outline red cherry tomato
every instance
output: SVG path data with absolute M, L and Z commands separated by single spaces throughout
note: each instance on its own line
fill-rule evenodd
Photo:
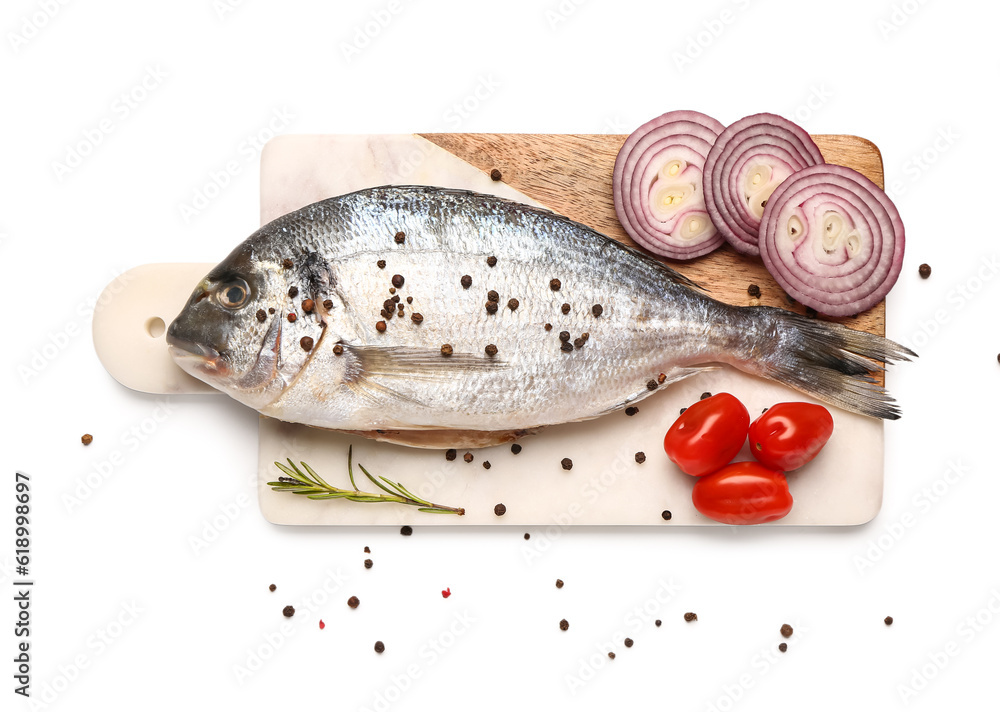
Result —
M 764 523 L 777 520 L 788 514 L 793 502 L 784 474 L 752 461 L 732 463 L 714 473 L 698 479 L 693 488 L 692 498 L 695 508 L 704 515 L 714 520 L 728 524 L 744 525 Z
M 686 409 L 667 431 L 664 441 L 664 447 L 667 455 L 683 472 L 695 476 L 703 476 L 715 471 L 729 463 L 742 447 L 745 441 L 750 420 L 748 411 L 738 399 L 727 393 L 719 393 L 695 403 Z
M 785 402 L 772 406 L 751 424 L 749 430 L 750 451 L 757 460 L 768 467 L 786 472 L 799 468 L 813 459 L 831 437 L 834 425 L 833 418 L 827 409 L 822 406 L 803 402 Z

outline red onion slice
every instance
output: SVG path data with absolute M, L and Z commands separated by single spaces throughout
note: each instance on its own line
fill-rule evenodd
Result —
M 762 217 L 759 243 L 760 255 L 768 271 L 790 296 L 821 313 L 832 316 L 848 316 L 867 310 L 882 300 L 897 280 L 902 266 L 905 241 L 904 227 L 898 212 L 888 196 L 872 182 L 854 170 L 840 166 L 824 164 L 804 168 L 785 179 L 770 196 Z
M 783 180 L 802 168 L 824 163 L 823 156 L 807 132 L 789 120 L 770 113 L 757 113 L 743 118 L 727 127 L 717 139 L 706 160 L 704 172 L 704 193 L 707 209 L 720 233 L 739 253 L 759 255 L 757 243 L 761 219 L 769 197 Z
M 628 137 L 617 155 L 613 177 L 614 201 L 617 215 L 626 232 L 639 244 L 655 254 L 675 259 L 690 259 L 709 253 L 725 242 L 708 215 L 703 194 L 703 176 L 704 162 L 716 138 L 725 129 L 721 123 L 696 111 L 671 111 L 642 125 Z

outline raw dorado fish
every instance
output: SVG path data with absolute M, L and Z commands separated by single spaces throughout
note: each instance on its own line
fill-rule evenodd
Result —
M 878 418 L 900 417 L 892 399 L 870 376 L 881 364 L 914 355 L 909 350 L 881 337 L 769 307 L 734 307 L 704 296 L 691 281 L 660 263 L 585 226 L 545 210 L 474 192 L 428 187 L 379 187 L 324 200 L 276 219 L 249 237 L 198 284 L 187 304 L 168 330 L 167 339 L 175 361 L 186 371 L 267 416 L 324 428 L 351 431 L 419 447 L 483 446 L 509 440 L 541 426 L 593 418 L 622 409 L 707 366 L 720 363 L 791 386 L 838 407 Z

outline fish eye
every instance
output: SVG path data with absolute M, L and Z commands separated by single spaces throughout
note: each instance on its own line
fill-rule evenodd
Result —
M 249 293 L 247 284 L 242 280 L 238 280 L 226 284 L 219 288 L 217 292 L 218 301 L 225 307 L 229 309 L 237 309 L 241 307 L 246 303 Z

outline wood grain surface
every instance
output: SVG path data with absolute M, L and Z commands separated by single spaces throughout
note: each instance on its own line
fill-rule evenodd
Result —
M 511 134 L 434 133 L 421 136 L 488 173 L 495 168 L 501 171 L 501 180 L 559 213 L 585 224 L 622 243 L 637 246 L 625 232 L 617 219 L 613 203 L 612 176 L 615 159 L 627 136 L 600 134 Z M 755 284 L 761 288 L 760 303 L 805 313 L 805 308 L 789 298 L 768 273 L 759 258 L 739 254 L 727 244 L 710 254 L 687 262 L 657 258 L 703 286 L 711 296 L 732 304 L 749 305 L 748 285 Z M 873 143 L 863 138 L 847 135 L 813 135 L 814 140 L 828 162 L 853 168 L 883 187 L 882 155 Z M 885 304 L 883 300 L 873 308 L 854 317 L 833 319 L 854 328 L 885 335 Z

